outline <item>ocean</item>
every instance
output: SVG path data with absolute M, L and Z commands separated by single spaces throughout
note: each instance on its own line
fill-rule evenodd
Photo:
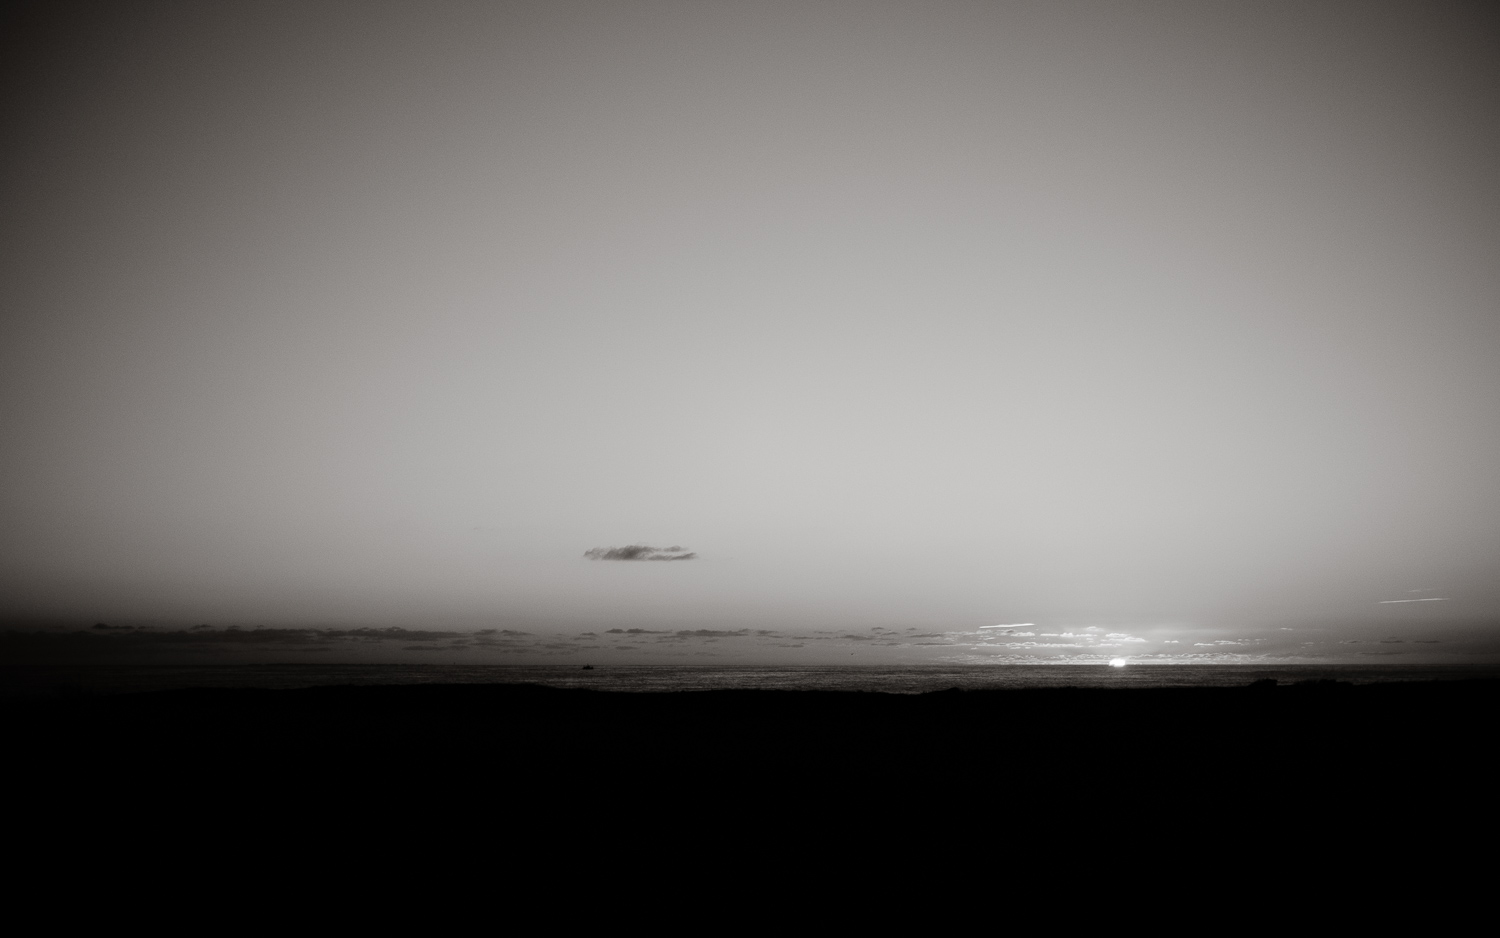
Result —
M 0 669 L 0 694 L 7 696 L 40 696 L 131 693 L 191 688 L 243 688 L 292 689 L 318 686 L 432 684 L 527 684 L 621 692 L 686 692 L 729 689 L 806 690 L 915 694 L 957 688 L 968 690 L 1053 687 L 1134 688 L 1243 686 L 1268 677 L 1284 683 L 1329 679 L 1354 683 L 1500 678 L 1500 665 L 1304 665 L 1282 666 L 1206 665 L 1057 665 L 879 666 L 600 666 L 587 670 L 577 666 L 505 665 L 373 664 L 369 665 L 255 664 L 251 665 L 113 665 L 7 666 Z

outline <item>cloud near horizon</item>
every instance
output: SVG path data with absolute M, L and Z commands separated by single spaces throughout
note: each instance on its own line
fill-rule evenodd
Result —
M 585 552 L 584 557 L 594 560 L 637 561 L 657 561 L 690 560 L 697 558 L 697 554 L 679 546 L 659 548 L 642 545 L 629 545 L 624 547 L 594 548 Z

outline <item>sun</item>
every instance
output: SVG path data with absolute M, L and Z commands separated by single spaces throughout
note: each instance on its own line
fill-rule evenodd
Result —
M 1127 659 L 1123 658 L 1114 658 L 1109 661 L 1109 667 L 1121 668 L 1125 667 L 1127 663 Z

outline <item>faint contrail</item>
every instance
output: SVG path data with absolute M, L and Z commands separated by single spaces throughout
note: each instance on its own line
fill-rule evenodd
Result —
M 1378 604 L 1407 603 L 1433 601 L 1447 601 L 1447 598 L 1428 597 L 1428 598 L 1405 599 L 1397 600 L 1378 601 Z

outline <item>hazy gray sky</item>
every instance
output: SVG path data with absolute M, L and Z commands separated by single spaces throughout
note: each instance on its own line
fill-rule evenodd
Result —
M 1244 639 L 1286 655 L 1327 651 L 1300 644 L 1484 635 L 1500 614 L 1500 34 L 1479 5 L 1434 3 L 536 2 L 40 4 L 6 26 L 0 238 L 1 615 L 14 621 L 508 628 L 545 636 L 620 628 L 973 634 L 971 655 L 1060 654 L 980 626 L 1030 622 L 1036 634 L 1129 634 L 1143 656 Z M 697 553 L 685 562 L 589 561 L 584 551 L 634 544 Z

